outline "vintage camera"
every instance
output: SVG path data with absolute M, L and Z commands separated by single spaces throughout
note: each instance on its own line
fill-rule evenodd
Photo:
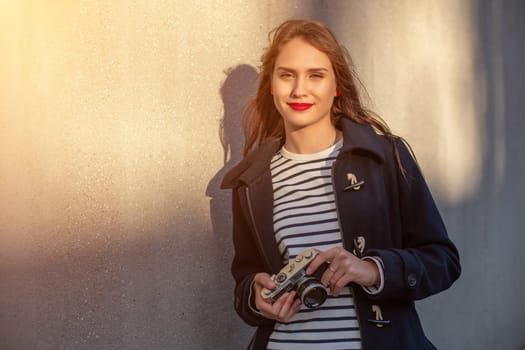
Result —
M 328 266 L 325 262 L 311 275 L 306 275 L 305 271 L 310 262 L 314 260 L 318 253 L 315 249 L 309 248 L 304 251 L 280 270 L 281 271 L 271 277 L 277 286 L 272 290 L 264 288 L 261 292 L 261 296 L 266 299 L 276 300 L 282 295 L 290 290 L 295 289 L 302 303 L 309 308 L 316 308 L 322 305 L 325 301 L 327 297 L 327 291 L 320 281 L 322 275 Z

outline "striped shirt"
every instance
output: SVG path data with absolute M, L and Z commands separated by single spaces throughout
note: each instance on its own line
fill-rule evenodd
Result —
M 274 196 L 273 221 L 275 236 L 284 264 L 307 248 L 312 247 L 323 250 L 342 245 L 342 240 L 335 202 L 332 180 L 332 165 L 342 145 L 342 139 L 334 145 L 318 153 L 312 154 L 295 154 L 288 151 L 283 147 L 271 160 L 271 171 Z M 309 309 L 303 305 L 298 313 L 287 323 L 276 323 L 268 343 L 268 349 L 317 349 L 361 349 L 361 339 L 359 326 L 351 292 L 347 286 L 338 297 L 329 296 L 325 303 L 317 309 Z

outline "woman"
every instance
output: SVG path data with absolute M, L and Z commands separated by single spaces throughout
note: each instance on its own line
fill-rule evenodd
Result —
M 325 26 L 317 22 L 290 19 L 273 31 L 270 45 L 263 57 L 257 94 L 246 110 L 245 119 L 246 142 L 244 159 L 225 176 L 222 187 L 232 189 L 234 257 L 231 270 L 235 280 L 235 309 L 243 320 L 258 328 L 250 347 L 259 349 L 435 349 L 424 334 L 413 302 L 448 288 L 460 276 L 459 254 L 449 237 L 419 168 L 404 143 L 392 134 L 386 125 L 362 106 L 348 55 Z M 271 277 L 306 248 L 314 248 L 319 252 L 305 272 L 311 274 L 324 263 L 329 264 L 320 280 L 330 293 L 328 299 L 318 308 L 310 309 L 302 305 L 294 289 L 273 300 L 261 296 L 263 288 L 272 290 L 277 286 Z

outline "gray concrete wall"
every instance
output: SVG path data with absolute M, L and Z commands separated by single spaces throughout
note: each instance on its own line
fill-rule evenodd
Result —
M 524 149 L 525 33 L 525 3 L 521 1 L 272 1 L 120 1 L 34 2 L 25 0 L 0 3 L 0 349 L 242 349 L 253 332 L 234 315 L 229 264 L 232 257 L 230 195 L 217 187 L 224 172 L 241 158 L 240 112 L 256 86 L 256 69 L 268 31 L 283 20 L 292 17 L 318 18 L 328 24 L 352 54 L 362 80 L 370 96 L 369 105 L 412 144 L 462 258 L 463 276 L 451 289 L 417 304 L 428 335 L 440 349 L 524 349 L 525 276 L 521 251 L 525 246 L 522 226 L 525 164 Z

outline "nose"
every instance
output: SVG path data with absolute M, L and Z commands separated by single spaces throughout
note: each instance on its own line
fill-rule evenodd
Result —
M 295 79 L 293 88 L 291 92 L 291 96 L 295 98 L 304 96 L 305 94 L 306 96 L 306 83 L 304 79 L 300 77 L 297 77 L 299 78 Z

